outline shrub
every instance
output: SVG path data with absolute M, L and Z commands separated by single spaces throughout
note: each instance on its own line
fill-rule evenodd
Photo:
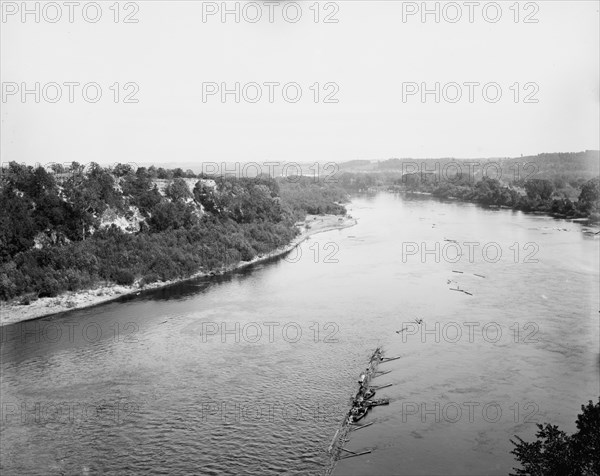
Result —
M 60 283 L 56 279 L 51 276 L 44 276 L 43 280 L 39 287 L 39 297 L 54 297 L 58 295 L 61 290 Z
M 131 285 L 135 282 L 135 277 L 133 273 L 127 270 L 119 269 L 113 275 L 113 279 L 117 284 L 122 285 Z
M 142 279 L 140 284 L 143 286 L 159 281 L 160 278 L 158 274 L 154 272 L 150 272 L 145 275 Z
M 21 299 L 19 303 L 22 305 L 29 305 L 38 298 L 37 297 L 34 293 L 26 293 Z
M 517 441 L 510 440 L 515 447 L 511 452 L 523 468 L 514 468 L 516 472 L 511 476 L 536 476 L 541 475 L 579 476 L 600 475 L 600 404 L 600 400 L 595 404 L 590 400 L 587 406 L 581 405 L 582 413 L 578 415 L 576 422 L 578 431 L 572 435 L 567 434 L 555 425 L 547 424 L 538 424 L 537 441 L 530 443 L 517 436 Z

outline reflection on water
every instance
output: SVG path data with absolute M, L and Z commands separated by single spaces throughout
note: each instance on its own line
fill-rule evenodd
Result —
M 318 474 L 329 464 L 326 451 L 356 388 L 356 378 L 375 346 L 383 345 L 387 355 L 403 358 L 381 366 L 393 371 L 374 380 L 378 385 L 395 384 L 377 393 L 391 398 L 391 405 L 374 409 L 364 421 L 376 423 L 351 435 L 347 449 L 375 448 L 372 454 L 338 462 L 333 474 L 506 474 L 514 465 L 509 438 L 516 434 L 531 439 L 537 422 L 550 421 L 571 432 L 581 403 L 598 397 L 598 238 L 584 233 L 578 224 L 505 210 L 485 210 L 472 205 L 381 195 L 358 198 L 349 206 L 360 224 L 352 228 L 320 234 L 301 245 L 301 255 L 260 265 L 227 277 L 191 282 L 96 307 L 2 328 L 2 474 L 120 474 L 135 473 L 180 474 Z M 473 258 L 457 259 L 453 239 L 465 253 L 473 249 Z

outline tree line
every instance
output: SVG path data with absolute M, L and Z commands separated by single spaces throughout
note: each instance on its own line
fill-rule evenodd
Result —
M 596 220 L 600 219 L 600 177 L 584 180 L 575 179 L 566 185 L 560 180 L 538 178 L 514 180 L 507 183 L 494 178 L 484 177 L 476 180 L 469 177 L 450 176 L 446 177 L 435 173 L 404 173 L 394 172 L 372 173 L 361 173 L 343 172 L 339 178 L 339 183 L 345 189 L 351 192 L 362 192 L 382 189 L 400 192 L 413 192 L 428 193 L 443 199 L 454 199 L 473 202 L 488 206 L 504 207 L 529 212 L 542 212 L 561 217 L 574 218 L 591 218 Z
M 571 435 L 560 429 L 557 425 L 545 424 L 537 424 L 536 442 L 527 442 L 516 435 L 516 440 L 510 440 L 514 447 L 511 452 L 522 467 L 515 468 L 511 476 L 592 476 L 600 474 L 600 397 L 597 404 L 590 400 L 587 405 L 581 405 L 581 412 L 577 417 L 576 423 L 577 431 Z
M 304 177 L 290 177 L 276 180 L 267 176 L 249 178 L 194 176 L 179 169 L 167 170 L 140 167 L 134 170 L 127 164 L 109 168 L 93 164 L 85 169 L 75 162 L 68 170 L 26 166 L 11 162 L 0 175 L 0 300 L 19 298 L 26 302 L 38 297 L 55 296 L 63 292 L 89 289 L 105 281 L 128 285 L 140 280 L 143 284 L 188 277 L 199 271 L 210 272 L 274 250 L 289 243 L 297 233 L 296 222 L 305 218 L 308 213 L 345 214 L 346 193 L 340 189 L 332 189 L 321 181 Z M 125 218 L 131 226 L 126 229 L 109 223 L 108 216 Z M 161 193 L 156 180 L 162 176 L 170 181 Z

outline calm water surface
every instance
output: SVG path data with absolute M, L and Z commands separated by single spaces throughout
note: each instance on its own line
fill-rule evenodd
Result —
M 382 194 L 355 199 L 349 207 L 360 224 L 348 229 L 316 235 L 288 257 L 215 281 L 196 281 L 119 302 L 2 328 L 2 374 L 1 469 L 3 474 L 247 474 L 251 475 L 322 474 L 329 463 L 328 447 L 356 389 L 356 379 L 375 346 L 383 344 L 386 354 L 403 358 L 380 366 L 391 373 L 376 378 L 376 385 L 394 384 L 377 394 L 391 398 L 391 405 L 374 409 L 364 421 L 376 424 L 351 434 L 346 446 L 349 450 L 375 449 L 372 454 L 340 461 L 333 470 L 336 475 L 397 474 L 507 474 L 514 464 L 509 437 L 532 438 L 536 422 L 550 421 L 571 432 L 581 404 L 599 396 L 599 242 L 579 224 L 504 210 L 485 210 L 472 205 Z M 443 240 L 456 240 L 467 255 L 455 262 L 456 247 Z M 465 242 L 478 242 L 471 260 Z M 408 242 L 416 254 L 402 257 Z M 483 244 L 497 242 L 482 255 Z M 417 316 L 425 321 L 420 327 L 412 322 Z M 432 253 L 421 256 L 423 246 Z M 470 295 L 449 288 L 465 289 Z

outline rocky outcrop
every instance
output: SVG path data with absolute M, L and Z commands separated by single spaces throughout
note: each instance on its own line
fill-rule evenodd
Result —
M 100 229 L 109 227 L 113 225 L 128 233 L 136 233 L 140 231 L 141 223 L 144 222 L 144 218 L 137 207 L 130 206 L 128 212 L 124 215 L 119 215 L 118 211 L 109 207 L 104 212 L 100 218 L 100 223 L 99 227 Z

